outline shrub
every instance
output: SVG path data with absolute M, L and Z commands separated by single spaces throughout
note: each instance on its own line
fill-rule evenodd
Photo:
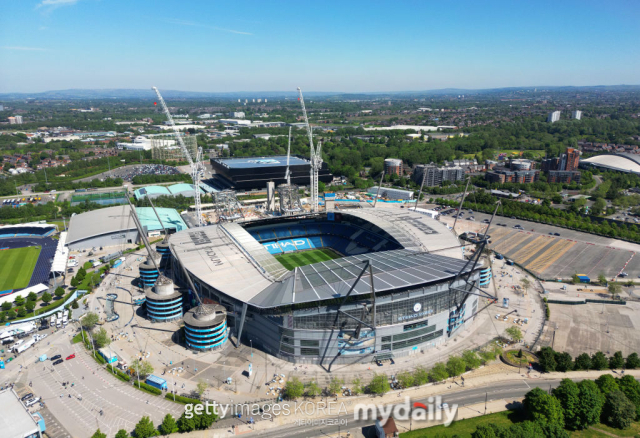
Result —
M 175 394 L 175 401 L 176 403 L 189 404 L 198 404 L 202 402 L 200 400 L 187 397 Z M 165 397 L 167 400 L 174 401 L 174 395 L 171 393 L 167 393 L 166 392 Z
M 386 393 L 390 390 L 390 385 L 386 374 L 376 374 L 373 378 L 369 384 L 367 388 L 369 393 L 373 394 L 382 395 Z
M 143 390 L 149 393 L 154 395 L 158 395 L 163 394 L 161 390 L 157 388 L 147 384 L 141 381 L 139 383 L 136 381 L 133 386 L 138 389 Z

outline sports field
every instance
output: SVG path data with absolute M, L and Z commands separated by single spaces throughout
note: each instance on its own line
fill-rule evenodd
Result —
M 288 270 L 292 270 L 298 267 L 333 259 L 340 258 L 341 256 L 333 250 L 326 248 L 319 249 L 315 249 L 306 251 L 284 254 L 276 255 L 276 259 Z
M 35 247 L 27 247 L 4 250 L 0 250 L 0 291 L 22 288 L 26 287 L 30 280 L 38 259 L 40 253 L 41 247 L 37 246 Z

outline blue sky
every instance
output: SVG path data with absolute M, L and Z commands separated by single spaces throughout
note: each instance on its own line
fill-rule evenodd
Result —
M 0 92 L 32 92 L 73 88 L 158 88 L 194 91 L 259 91 L 294 90 L 359 92 L 423 90 L 446 88 L 487 88 L 517 86 L 640 84 L 640 1 L 601 0 L 431 1 L 307 1 L 83 0 L 0 0 Z

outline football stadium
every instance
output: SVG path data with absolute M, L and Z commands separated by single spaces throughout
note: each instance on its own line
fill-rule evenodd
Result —
M 479 281 L 481 265 L 474 267 L 463 258 L 461 245 L 451 230 L 429 216 L 407 210 L 362 208 L 345 211 L 272 218 L 243 222 L 230 222 L 179 231 L 169 237 L 174 275 L 183 282 L 188 274 L 204 303 L 222 305 L 227 313 L 227 323 L 233 337 L 289 362 L 322 364 L 367 362 L 404 356 L 442 344 L 473 322 L 479 304 L 477 295 L 469 292 Z

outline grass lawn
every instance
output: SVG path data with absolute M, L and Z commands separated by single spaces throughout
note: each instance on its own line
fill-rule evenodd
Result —
M 508 425 L 522 421 L 520 413 L 516 411 L 504 411 L 500 412 L 453 422 L 450 426 L 446 427 L 442 425 L 430 427 L 400 434 L 400 438 L 420 438 L 437 437 L 441 438 L 450 437 L 456 435 L 462 438 L 469 438 L 479 425 L 485 424 Z
M 27 247 L 4 250 L 0 250 L 0 291 L 22 288 L 26 287 L 30 280 L 42 247 Z
M 449 427 L 439 426 L 435 426 L 402 433 L 400 434 L 400 438 L 449 438 L 455 435 L 461 438 L 469 438 L 479 425 L 490 424 L 495 424 L 501 426 L 506 426 L 523 421 L 524 419 L 519 411 L 505 411 L 453 422 Z M 609 433 L 608 435 L 597 430 L 591 429 L 579 431 L 569 432 L 571 438 L 594 438 L 609 437 L 613 435 L 621 437 L 633 437 L 640 433 L 640 422 L 634 422 L 630 428 L 625 430 L 615 429 L 602 424 L 597 424 L 593 427 Z
M 298 267 L 333 259 L 340 258 L 341 256 L 333 250 L 326 248 L 317 249 L 292 253 L 276 255 L 276 259 L 288 270 L 292 270 Z

